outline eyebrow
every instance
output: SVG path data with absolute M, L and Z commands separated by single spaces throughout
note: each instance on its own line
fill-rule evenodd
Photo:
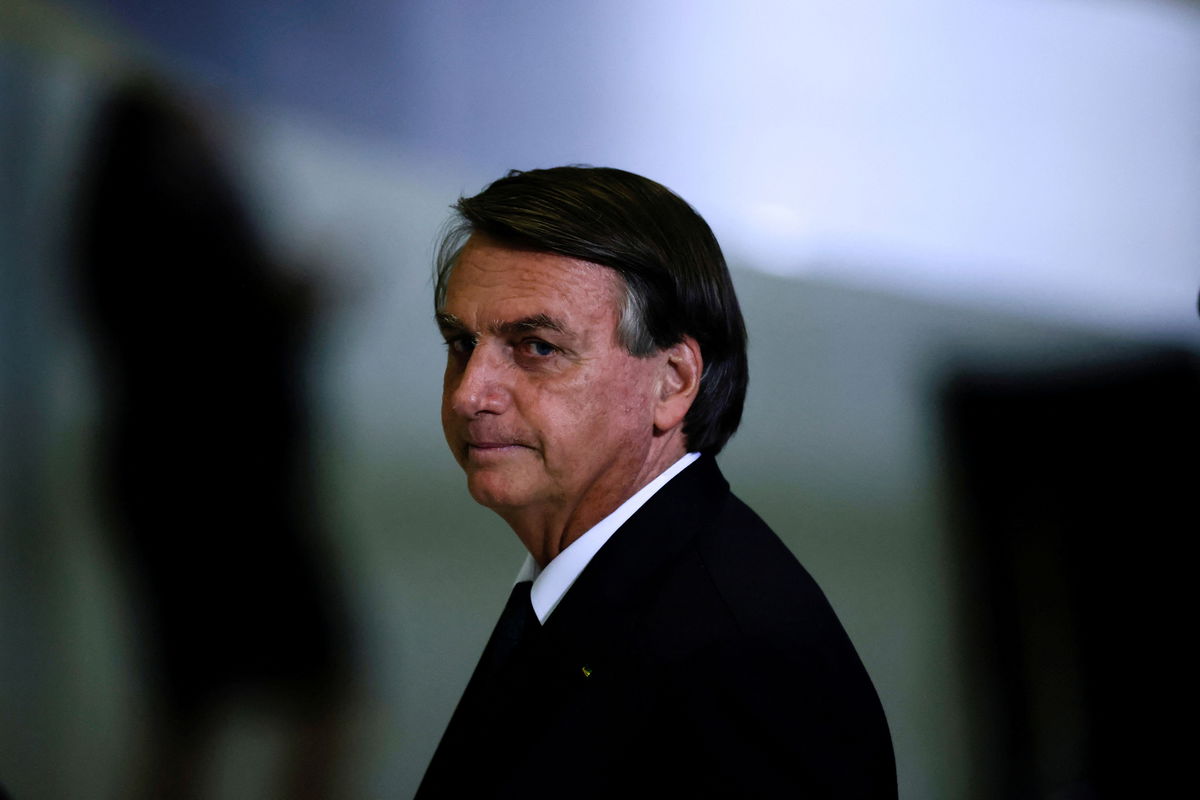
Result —
M 550 330 L 563 335 L 570 335 L 570 330 L 564 323 L 545 313 L 539 313 L 511 321 L 498 321 L 489 325 L 489 331 L 499 335 L 511 335 L 515 333 L 532 332 L 540 330 Z M 439 312 L 434 316 L 440 329 L 444 332 L 465 332 L 470 330 L 468 326 L 455 316 L 445 312 Z

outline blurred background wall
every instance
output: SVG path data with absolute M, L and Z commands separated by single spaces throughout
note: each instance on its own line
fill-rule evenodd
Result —
M 1200 181 L 1200 8 L 1173 0 L 754 2 L 357 2 L 254 0 L 167 4 L 130 0 L 6 0 L 0 15 L 0 781 L 18 799 L 129 796 L 128 783 L 156 730 L 144 666 L 147 640 L 130 566 L 109 540 L 102 464 L 105 366 L 80 307 L 74 244 L 99 109 L 129 79 L 152 80 L 202 127 L 262 253 L 283 281 L 313 287 L 309 343 L 295 383 L 307 409 L 305 462 L 327 578 L 341 587 L 354 679 L 345 679 L 335 797 L 404 797 L 412 794 L 521 563 L 521 546 L 499 520 L 471 503 L 438 428 L 441 343 L 431 320 L 431 246 L 451 203 L 511 169 L 579 162 L 625 167 L 671 186 L 709 220 L 726 250 L 750 329 L 752 378 L 745 423 L 721 459 L 735 490 L 767 519 L 824 587 L 875 680 L 891 722 L 902 798 L 1109 797 L 1121 780 L 1097 766 L 1146 720 L 1114 699 L 1122 686 L 1154 682 L 1152 671 L 1129 664 L 1126 683 L 1091 666 L 1090 600 L 1105 594 L 1070 577 L 1138 563 L 1135 599 L 1180 573 L 1172 556 L 1196 470 L 1169 457 L 1194 454 Z M 270 797 L 288 723 L 254 706 L 231 707 L 206 772 L 216 797 Z M 152 270 L 128 288 L 132 308 L 171 308 L 187 286 L 155 280 Z M 1165 631 L 1177 597 L 1131 600 L 1129 626 Z M 163 399 L 162 436 L 183 441 L 204 408 Z M 190 312 L 189 331 L 229 326 L 219 298 Z M 166 246 L 156 267 L 173 276 L 182 254 Z M 192 473 L 190 503 L 204 504 L 206 477 Z

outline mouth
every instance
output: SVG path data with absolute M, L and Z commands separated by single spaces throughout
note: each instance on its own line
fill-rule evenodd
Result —
M 495 441 L 467 441 L 465 449 L 466 456 L 469 461 L 480 463 L 487 463 L 505 458 L 514 454 L 532 449 L 526 445 L 515 442 Z

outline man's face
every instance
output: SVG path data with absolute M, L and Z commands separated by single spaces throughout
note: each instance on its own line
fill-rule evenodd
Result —
M 620 277 L 608 268 L 555 255 L 507 248 L 476 235 L 467 243 L 448 281 L 445 304 L 437 319 L 449 347 L 443 389 L 442 420 L 447 443 L 468 477 L 469 490 L 476 501 L 508 517 L 531 512 L 568 526 L 573 519 L 595 522 L 638 488 L 653 438 L 657 359 L 633 357 L 617 342 L 616 328 L 625 291 Z

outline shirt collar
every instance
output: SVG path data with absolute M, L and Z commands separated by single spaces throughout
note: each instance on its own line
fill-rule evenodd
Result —
M 684 455 L 567 547 L 544 568 L 540 568 L 531 555 L 527 555 L 516 581 L 532 580 L 531 601 L 540 623 L 544 623 L 583 570 L 598 551 L 616 531 L 626 521 L 665 484 L 700 457 L 700 453 L 692 452 Z

